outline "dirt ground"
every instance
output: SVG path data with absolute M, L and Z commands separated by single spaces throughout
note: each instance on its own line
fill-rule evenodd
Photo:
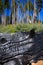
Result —
M 36 63 L 32 63 L 32 65 L 43 65 L 43 61 L 41 61 L 43 60 L 39 61 Z

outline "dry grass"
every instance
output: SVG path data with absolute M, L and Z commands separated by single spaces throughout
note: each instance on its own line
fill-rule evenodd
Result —
M 32 65 L 43 65 L 43 61 L 41 61 L 43 60 L 39 61 L 36 63 L 32 63 Z

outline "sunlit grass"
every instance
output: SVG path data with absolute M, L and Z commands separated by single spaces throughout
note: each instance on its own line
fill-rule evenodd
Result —
M 33 24 L 25 23 L 26 24 L 20 23 L 22 24 L 16 24 L 4 26 L 5 25 L 0 25 L 0 33 L 13 33 L 21 31 L 29 31 L 33 28 L 36 28 L 36 30 L 34 31 L 39 32 L 43 32 L 43 24 L 39 24 L 37 23 Z

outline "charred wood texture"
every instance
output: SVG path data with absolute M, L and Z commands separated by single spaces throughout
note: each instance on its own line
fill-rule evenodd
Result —
M 43 60 L 43 33 L 35 33 L 34 29 L 33 29 L 29 32 L 19 32 L 11 35 L 9 34 L 4 34 L 0 35 L 0 63 L 1 65 L 5 65 L 7 62 L 8 64 L 7 65 L 11 65 L 10 62 L 10 61 L 13 62 L 13 65 L 27 65 L 27 64 L 31 65 L 32 62 L 37 62 L 39 60 Z

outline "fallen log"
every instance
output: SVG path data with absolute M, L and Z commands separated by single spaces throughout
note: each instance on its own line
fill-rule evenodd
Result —
M 27 65 L 27 64 L 31 65 L 31 63 L 36 62 L 40 60 L 43 60 L 43 33 L 34 33 L 36 32 L 32 29 L 29 33 L 27 32 L 20 32 L 16 33 L 9 37 L 10 39 L 3 43 L 3 42 L 0 41 L 0 64 L 3 65 L 10 65 L 14 64 L 12 65 Z M 3 39 L 3 34 L 2 37 Z M 5 37 L 4 36 L 4 38 L 5 38 Z M 12 38 L 10 38 L 10 37 L 11 37 Z M 6 37 L 6 39 L 7 39 L 7 38 Z M 12 63 L 12 64 L 11 64 L 11 63 Z

